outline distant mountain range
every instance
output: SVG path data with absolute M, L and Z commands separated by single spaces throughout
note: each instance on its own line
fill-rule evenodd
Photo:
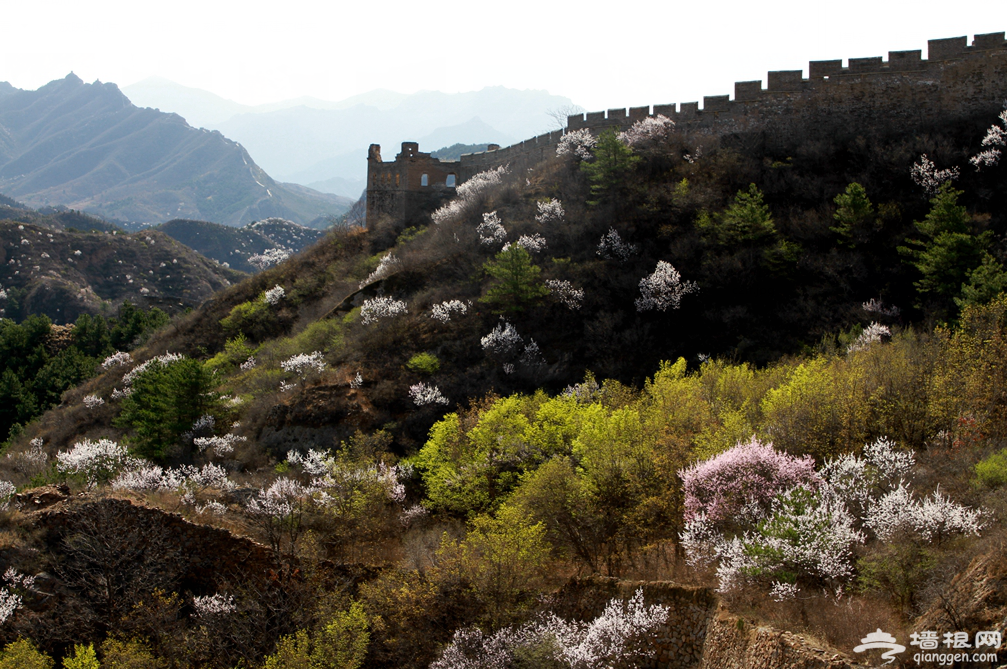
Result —
M 175 218 L 194 218 L 235 226 L 273 216 L 316 227 L 327 227 L 332 217 L 347 211 L 353 200 L 275 181 L 250 157 L 245 148 L 216 131 L 192 128 L 181 116 L 134 106 L 114 84 L 86 84 L 73 74 L 32 91 L 18 89 L 5 82 L 0 83 L 0 192 L 36 207 L 63 205 L 127 224 L 163 222 Z
M 490 87 L 478 91 L 453 94 L 428 91 L 407 95 L 380 89 L 337 102 L 305 98 L 252 107 L 230 101 L 203 90 L 188 88 L 160 78 L 148 79 L 122 89 L 136 105 L 155 107 L 180 114 L 192 125 L 217 130 L 241 143 L 264 169 L 278 178 L 356 199 L 365 186 L 367 148 L 372 142 L 384 145 L 386 154 L 393 157 L 402 141 L 418 141 L 422 151 L 431 151 L 455 144 L 510 144 L 555 128 L 556 123 L 548 112 L 573 106 L 570 99 L 540 91 Z

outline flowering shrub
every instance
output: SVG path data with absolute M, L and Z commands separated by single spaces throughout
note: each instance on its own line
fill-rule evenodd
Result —
M 279 248 L 271 248 L 260 254 L 253 255 L 248 257 L 249 264 L 262 271 L 273 265 L 281 263 L 290 256 L 290 251 Z
M 94 409 L 104 404 L 104 400 L 100 397 L 93 394 L 89 394 L 84 397 L 82 401 L 86 408 L 90 409 Z
M 288 451 L 287 456 L 287 461 L 292 465 L 301 467 L 304 472 L 313 476 L 320 476 L 328 472 L 334 463 L 333 459 L 327 452 L 314 449 L 309 449 L 306 454 L 302 454 L 298 451 L 292 450 Z
M 233 452 L 235 443 L 247 441 L 247 437 L 229 433 L 222 436 L 200 437 L 194 438 L 193 443 L 199 450 L 202 453 L 209 451 L 214 455 L 218 456 L 222 456 Z
M 796 487 L 776 496 L 770 516 L 758 526 L 758 530 L 724 543 L 719 549 L 721 561 L 717 571 L 722 592 L 731 590 L 747 577 L 791 581 L 799 574 L 835 585 L 853 574 L 852 549 L 854 544 L 863 543 L 865 536 L 854 527 L 854 518 L 841 501 L 823 492 L 815 492 L 803 487 Z
M 408 528 L 412 526 L 417 521 L 429 515 L 429 510 L 421 504 L 416 504 L 399 513 L 399 520 L 403 527 Z
M 847 352 L 850 353 L 866 349 L 875 343 L 881 342 L 883 338 L 891 336 L 891 329 L 876 322 L 872 322 L 869 326 L 865 328 L 855 341 L 848 346 Z
M 574 310 L 578 310 L 582 305 L 585 294 L 583 289 L 576 289 L 569 280 L 550 279 L 545 281 L 545 285 L 550 291 L 552 295 L 569 309 Z
M 418 406 L 423 406 L 431 404 L 436 404 L 447 405 L 450 403 L 448 399 L 444 397 L 438 387 L 433 385 L 428 385 L 422 382 L 410 386 L 408 393 L 412 402 Z
M 29 591 L 34 587 L 35 576 L 29 576 L 21 573 L 10 566 L 3 575 L 4 586 L 0 589 L 0 625 L 6 622 L 16 611 L 22 607 L 23 601 L 21 595 L 16 591 Z
M 446 323 L 450 321 L 452 312 L 456 312 L 461 315 L 465 315 L 468 309 L 466 304 L 459 300 L 448 300 L 431 307 L 431 317 L 442 323 Z
M 203 414 L 194 421 L 191 428 L 193 433 L 203 432 L 211 430 L 215 425 L 215 420 L 214 416 L 207 414 Z
M 432 215 L 432 220 L 437 224 L 459 220 L 476 204 L 481 196 L 501 183 L 504 176 L 510 171 L 506 165 L 482 172 L 475 175 L 456 188 L 456 198 L 438 209 Z
M 241 371 L 249 371 L 256 366 L 257 362 L 254 356 L 249 356 L 239 367 Z
M 942 170 L 937 170 L 935 165 L 924 153 L 918 162 L 913 165 L 910 171 L 910 175 L 913 181 L 930 195 L 936 195 L 942 184 L 956 179 L 961 175 L 958 166 Z
M 224 595 L 217 593 L 217 594 L 206 596 L 197 596 L 193 598 L 192 604 L 196 616 L 202 618 L 227 615 L 234 612 L 237 608 L 232 595 Z
M 362 376 L 360 372 L 357 372 L 354 377 L 349 384 L 351 389 L 358 389 L 362 387 L 364 381 Z
M 810 455 L 799 458 L 774 450 L 771 443 L 763 444 L 754 438 L 711 458 L 695 464 L 678 472 L 683 484 L 685 521 L 689 522 L 702 513 L 709 522 L 716 524 L 738 518 L 748 521 L 755 521 L 765 517 L 778 493 L 800 484 L 814 489 L 821 483 L 821 479 L 814 469 L 814 460 Z
M 879 478 L 878 473 L 867 460 L 854 454 L 847 454 L 837 458 L 828 460 L 820 471 L 820 475 L 824 478 L 833 494 L 854 509 L 863 511 L 872 499 L 872 490 L 877 483 Z
M 483 214 L 483 221 L 477 228 L 477 232 L 480 238 L 481 244 L 487 245 L 501 242 L 506 239 L 507 233 L 495 211 Z
M 431 217 L 434 223 L 439 225 L 443 223 L 457 220 L 461 218 L 467 210 L 468 203 L 463 200 L 456 198 L 434 211 Z
M 541 224 L 546 224 L 560 222 L 565 218 L 565 211 L 560 200 L 553 198 L 549 200 L 537 202 L 537 208 L 538 212 L 535 217 L 536 221 Z
M 619 140 L 630 147 L 634 147 L 666 139 L 674 131 L 675 123 L 669 118 L 660 114 L 653 117 L 648 117 L 634 123 L 628 130 L 617 135 Z
M 484 351 L 493 354 L 503 356 L 513 353 L 522 345 L 523 339 L 517 332 L 513 325 L 502 318 L 500 322 L 488 335 L 481 338 L 481 344 Z
M 736 536 L 730 538 L 722 532 L 725 515 L 709 518 L 706 512 L 708 505 L 701 506 L 686 492 L 686 529 L 679 537 L 690 565 L 701 567 L 716 562 L 721 591 L 727 591 L 751 579 L 773 583 L 774 596 L 788 597 L 796 593 L 796 579 L 824 582 L 840 591 L 842 582 L 853 576 L 852 547 L 868 538 L 861 526 L 884 543 L 908 533 L 930 544 L 955 534 L 979 534 L 984 525 L 983 512 L 956 504 L 937 490 L 922 500 L 915 499 L 904 478 L 911 474 L 916 460 L 912 451 L 898 451 L 890 440 L 882 437 L 864 448 L 863 456 L 847 455 L 828 461 L 818 474 L 804 468 L 804 480 L 775 494 L 768 513 L 762 511 L 762 501 L 743 505 L 756 510 L 755 514 L 744 509 L 735 516 L 745 521 Z M 733 483 L 729 474 L 716 479 L 709 477 L 707 488 L 719 492 L 716 486 L 727 487 Z M 714 462 L 716 457 L 691 469 L 697 474 L 700 466 Z
M 885 306 L 883 302 L 872 297 L 869 301 L 862 303 L 862 308 L 869 313 L 875 313 L 881 316 L 895 318 L 900 315 L 900 309 L 896 306 Z
M 698 291 L 698 285 L 693 282 L 682 282 L 680 273 L 670 264 L 664 261 L 658 261 L 657 266 L 654 273 L 640 280 L 640 288 L 642 297 L 637 299 L 635 303 L 637 310 L 642 312 L 653 309 L 665 311 L 669 308 L 675 309 L 679 308 L 681 299 L 684 295 Z
M 105 359 L 102 363 L 102 368 L 106 370 L 113 367 L 129 364 L 133 361 L 130 354 L 126 352 L 117 352 L 105 358 Z
M 285 477 L 279 477 L 269 487 L 260 489 L 245 507 L 251 515 L 275 519 L 285 519 L 302 509 L 302 503 L 308 492 L 298 481 Z
M 537 343 L 532 338 L 525 347 L 519 360 L 520 364 L 528 368 L 535 368 L 544 366 L 546 362 Z
M 270 305 L 277 305 L 285 296 L 285 291 L 283 287 L 276 284 L 274 287 L 264 292 L 264 296 L 265 302 Z
M 614 228 L 610 228 L 608 232 L 603 235 L 597 249 L 597 254 L 604 259 L 609 260 L 626 261 L 637 252 L 637 245 L 623 242 L 622 238 Z
M 405 302 L 388 297 L 377 297 L 365 300 L 361 308 L 360 315 L 362 324 L 369 325 L 378 321 L 379 319 L 392 317 L 407 313 L 407 306 Z
M 17 489 L 11 482 L 4 480 L 0 480 L 0 510 L 5 510 L 8 508 L 10 500 L 15 493 Z
M 222 490 L 231 490 L 235 487 L 233 482 L 229 480 L 226 469 L 217 464 L 209 463 L 200 468 L 193 465 L 184 465 L 177 468 L 166 469 L 156 465 L 147 465 L 137 461 L 135 467 L 123 472 L 110 484 L 114 490 L 130 490 L 138 492 L 147 492 L 160 491 L 165 492 L 182 491 L 186 494 L 183 500 L 192 503 L 195 493 L 211 488 Z
M 983 167 L 995 166 L 999 162 L 1002 152 L 1001 147 L 1007 146 L 1007 110 L 1004 110 L 998 117 L 1003 127 L 994 124 L 988 129 L 987 133 L 982 142 L 982 146 L 991 147 L 970 158 L 970 162 L 975 166 L 977 170 Z
M 637 661 L 654 656 L 654 649 L 650 639 L 668 619 L 669 608 L 662 605 L 645 605 L 641 588 L 627 603 L 615 598 L 609 602 L 600 616 L 589 622 L 567 621 L 551 614 L 521 626 L 504 628 L 489 636 L 477 628 L 467 628 L 456 631 L 451 643 L 443 652 L 440 658 L 431 665 L 431 669 L 503 669 L 512 665 L 521 649 L 537 648 L 549 654 L 556 665 L 573 669 L 591 669 L 624 666 L 636 666 Z
M 195 507 L 195 511 L 200 514 L 207 513 L 218 516 L 225 515 L 227 511 L 227 507 L 221 502 L 214 500 L 209 500 L 205 505 L 198 505 Z
M 34 437 L 31 441 L 28 449 L 19 453 L 13 454 L 9 453 L 6 457 L 10 467 L 15 471 L 30 479 L 44 471 L 47 467 L 49 458 L 47 453 L 43 449 L 43 439 Z
M 382 257 L 376 269 L 358 285 L 362 288 L 367 285 L 387 277 L 392 272 L 394 268 L 400 261 L 390 252 Z
M 503 177 L 509 172 L 509 167 L 505 165 L 478 173 L 467 180 L 456 188 L 456 194 L 463 199 L 467 200 L 471 200 L 486 192 L 503 181 Z
M 537 233 L 530 235 L 524 235 L 520 236 L 516 243 L 517 244 L 531 253 L 536 253 L 544 250 L 547 246 L 546 239 L 541 235 Z M 506 251 L 509 246 L 509 244 L 502 249 Z
M 597 144 L 597 140 L 587 128 L 566 133 L 557 145 L 556 152 L 556 156 L 572 156 L 582 160 L 590 160 L 593 156 L 592 151 Z
M 123 383 L 127 386 L 131 386 L 134 380 L 142 373 L 153 367 L 162 366 L 166 366 L 174 362 L 184 359 L 184 355 L 171 352 L 152 358 L 139 365 L 128 372 L 122 379 Z
M 981 511 L 968 508 L 953 502 L 946 496 L 942 496 L 938 489 L 921 502 L 916 500 L 906 484 L 900 481 L 898 487 L 884 495 L 868 509 L 864 523 L 881 541 L 888 541 L 901 531 L 917 534 L 926 542 L 940 541 L 953 534 L 967 534 L 978 535 L 984 526 Z
M 323 354 L 319 351 L 315 351 L 310 354 L 297 354 L 282 362 L 281 366 L 284 371 L 297 374 L 303 380 L 306 378 L 307 374 L 313 371 L 319 373 L 323 372 L 327 365 L 322 359 Z
M 85 439 L 75 444 L 69 451 L 58 453 L 56 457 L 58 473 L 68 476 L 78 476 L 84 478 L 90 487 L 109 480 L 118 470 L 134 468 L 139 464 L 139 460 L 130 456 L 126 448 L 111 440 L 101 439 L 94 441 Z

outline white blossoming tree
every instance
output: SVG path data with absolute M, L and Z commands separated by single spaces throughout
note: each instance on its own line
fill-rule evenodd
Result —
M 638 311 L 656 310 L 665 311 L 669 308 L 678 310 L 683 296 L 698 291 L 698 286 L 693 282 L 682 282 L 680 273 L 670 264 L 664 261 L 658 261 L 655 272 L 640 281 L 641 298 L 637 299 L 635 303 Z
M 999 116 L 1000 125 L 992 124 L 982 142 L 982 146 L 988 147 L 969 159 L 972 164 L 978 170 L 984 167 L 991 167 L 997 165 L 1002 155 L 1003 147 L 1007 146 L 1007 108 Z
M 609 602 L 600 616 L 588 622 L 568 621 L 549 613 L 536 620 L 517 627 L 505 627 L 490 635 L 477 628 L 464 628 L 456 631 L 451 643 L 443 652 L 440 658 L 431 665 L 431 669 L 505 669 L 514 665 L 517 656 L 540 657 L 551 666 L 573 669 L 594 669 L 602 667 L 632 667 L 655 654 L 650 640 L 668 620 L 669 608 L 660 604 L 645 605 L 642 590 L 638 589 L 629 601 L 614 599 Z
M 365 325 L 370 325 L 384 318 L 389 318 L 408 313 L 407 305 L 404 301 L 398 300 L 388 297 L 381 296 L 365 300 L 360 311 L 361 323 Z
M 281 367 L 284 371 L 298 375 L 303 383 L 311 373 L 320 374 L 326 369 L 327 364 L 323 359 L 323 354 L 319 351 L 315 351 L 309 354 L 297 354 L 282 362 Z
M 556 151 L 556 156 L 567 156 L 581 160 L 590 160 L 593 156 L 592 152 L 597 143 L 597 140 L 588 129 L 582 129 L 565 133 L 557 146 Z

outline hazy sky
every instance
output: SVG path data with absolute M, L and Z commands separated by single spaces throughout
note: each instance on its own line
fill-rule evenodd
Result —
M 1007 30 L 1007 3 L 1003 0 L 835 0 L 828 2 L 777 0 L 734 0 L 562 3 L 549 0 L 509 0 L 505 2 L 364 0 L 350 2 L 174 0 L 159 4 L 128 0 L 37 0 L 4 3 L 4 39 L 0 41 L 0 79 L 31 90 L 72 70 L 88 83 L 97 79 L 125 85 L 156 75 L 251 105 L 307 95 L 335 101 L 379 87 L 409 93 L 424 89 L 457 92 L 498 85 L 522 89 L 545 89 L 592 110 L 698 100 L 704 95 L 732 94 L 735 80 L 765 79 L 766 70 L 807 68 L 807 60 L 886 55 L 889 50 L 924 49 L 927 39 Z

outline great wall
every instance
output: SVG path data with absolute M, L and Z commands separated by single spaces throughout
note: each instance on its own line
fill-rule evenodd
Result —
M 984 114 L 995 117 L 1007 100 L 1007 43 L 1004 32 L 975 35 L 970 46 L 966 36 L 928 40 L 928 57 L 923 60 L 921 50 L 889 51 L 887 61 L 882 57 L 850 58 L 845 68 L 841 60 L 810 61 L 806 79 L 803 70 L 769 71 L 764 89 L 762 80 L 735 83 L 734 98 L 724 95 L 704 97 L 702 107 L 696 102 L 616 109 L 569 116 L 566 130 L 556 130 L 507 147 L 492 146 L 486 152 L 462 155 L 459 161 L 441 161 L 421 152 L 416 142 L 404 142 L 394 161 L 382 161 L 379 145 L 372 145 L 368 154 L 367 215 L 368 228 L 384 215 L 401 222 L 415 222 L 475 173 L 503 165 L 525 170 L 554 155 L 555 148 L 565 132 L 587 129 L 596 134 L 607 128 L 623 129 L 646 117 L 663 115 L 675 121 L 680 131 L 697 132 L 717 138 L 758 134 L 767 137 L 794 137 L 806 132 L 811 121 L 826 127 L 857 127 L 882 120 L 886 123 L 919 126 Z

